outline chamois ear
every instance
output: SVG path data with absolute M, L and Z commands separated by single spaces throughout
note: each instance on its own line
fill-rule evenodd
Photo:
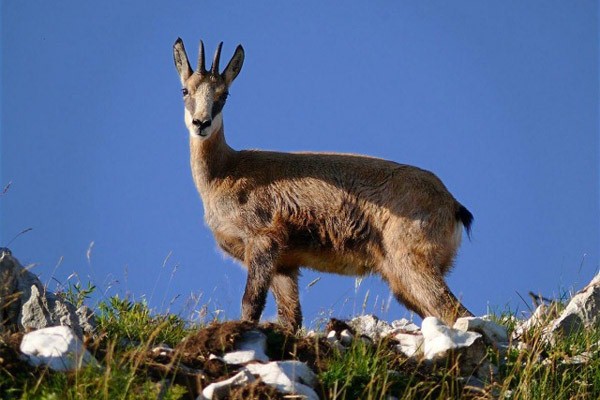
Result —
M 241 70 L 244 60 L 244 50 L 242 46 L 238 45 L 232 58 L 227 65 L 222 74 L 222 75 L 228 87 L 237 76 Z
M 175 65 L 179 74 L 182 85 L 193 74 L 183 43 L 182 39 L 178 38 L 173 46 L 173 53 Z

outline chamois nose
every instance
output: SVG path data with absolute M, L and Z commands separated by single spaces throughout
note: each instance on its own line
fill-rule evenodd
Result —
M 202 130 L 210 126 L 211 126 L 212 120 L 208 119 L 209 120 L 202 121 L 199 119 L 193 119 L 192 122 L 192 124 L 201 130 Z

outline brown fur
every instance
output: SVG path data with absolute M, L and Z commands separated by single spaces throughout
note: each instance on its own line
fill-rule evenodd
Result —
M 211 135 L 201 139 L 190 130 L 191 167 L 195 182 L 203 201 L 206 221 L 221 248 L 248 267 L 248 277 L 242 304 L 242 319 L 257 321 L 263 311 L 268 289 L 272 290 L 276 297 L 279 317 L 284 324 L 296 328 L 302 323 L 298 297 L 298 270 L 302 266 L 321 271 L 349 275 L 379 274 L 386 280 L 398 300 L 422 316 L 436 316 L 450 324 L 457 316 L 471 315 L 452 294 L 442 278 L 450 269 L 460 243 L 461 222 L 458 217 L 461 206 L 437 177 L 428 171 L 380 159 L 356 155 L 316 153 L 284 153 L 261 151 L 235 151 L 226 144 L 222 123 Z M 216 88 L 215 93 L 223 92 L 223 88 Z

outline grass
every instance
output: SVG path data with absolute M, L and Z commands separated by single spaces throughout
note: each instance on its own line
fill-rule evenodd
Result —
M 321 385 L 319 392 L 326 399 L 388 399 L 390 395 L 400 399 L 494 398 L 509 399 L 587 399 L 600 398 L 600 358 L 599 353 L 600 329 L 583 330 L 550 344 L 544 340 L 542 328 L 535 328 L 525 334 L 521 348 L 514 346 L 503 354 L 490 350 L 490 358 L 498 367 L 496 374 L 486 381 L 477 380 L 478 385 L 472 386 L 467 382 L 469 377 L 460 377 L 455 359 L 441 365 L 431 365 L 401 356 L 394 349 L 394 342 L 387 340 L 374 344 L 357 340 L 345 351 L 331 351 L 317 372 Z M 165 344 L 174 347 L 190 334 L 203 327 L 189 325 L 185 320 L 175 315 L 153 313 L 146 304 L 114 296 L 99 303 L 96 308 L 99 325 L 97 338 L 86 343 L 100 362 L 101 367 L 90 367 L 70 373 L 60 373 L 40 368 L 11 368 L 7 345 L 0 348 L 0 389 L 0 399 L 189 399 L 188 389 L 174 378 L 173 374 L 161 373 L 148 367 L 147 353 L 154 345 Z M 90 296 L 90 285 L 72 289 L 68 295 L 73 302 L 80 304 L 82 296 Z M 497 317 L 497 321 L 512 331 L 516 319 L 509 313 Z M 170 363 L 177 368 L 177 359 Z

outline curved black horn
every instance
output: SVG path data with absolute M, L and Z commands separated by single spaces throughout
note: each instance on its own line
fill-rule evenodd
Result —
M 219 65 L 221 50 L 223 43 L 224 42 L 220 42 L 216 50 L 213 61 L 211 69 L 211 73 L 215 75 L 219 75 Z
M 205 61 L 204 46 L 202 41 L 201 39 L 200 43 L 198 61 L 198 67 L 197 69 L 200 74 L 206 74 Z

